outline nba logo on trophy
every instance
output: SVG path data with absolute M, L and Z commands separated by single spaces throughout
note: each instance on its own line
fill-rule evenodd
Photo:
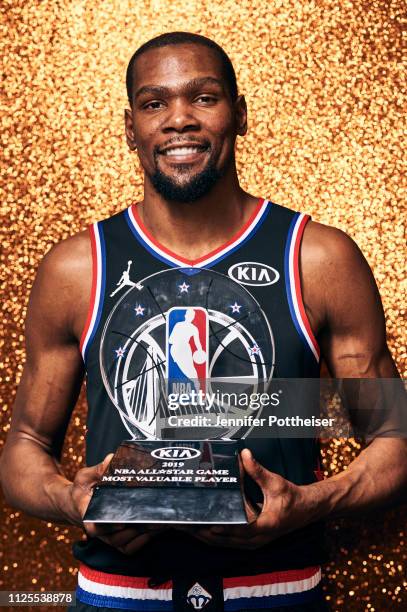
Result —
M 198 393 L 201 391 L 206 393 L 206 381 L 208 374 L 208 315 L 206 309 L 199 307 L 175 307 L 168 310 L 167 323 L 167 365 L 168 393 L 187 394 L 194 390 Z

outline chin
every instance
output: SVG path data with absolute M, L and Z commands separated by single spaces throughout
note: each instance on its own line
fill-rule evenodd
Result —
M 198 200 L 209 193 L 214 186 L 218 181 L 222 174 L 217 169 L 209 164 L 204 170 L 193 175 L 189 175 L 187 180 L 183 181 L 179 181 L 177 175 L 173 176 L 165 174 L 158 169 L 150 178 L 150 180 L 155 190 L 167 200 L 182 203 L 189 203 Z

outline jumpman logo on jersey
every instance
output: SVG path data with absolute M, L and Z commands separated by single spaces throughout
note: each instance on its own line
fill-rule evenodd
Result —
M 143 288 L 138 284 L 130 280 L 130 268 L 132 264 L 132 260 L 129 260 L 128 263 L 127 268 L 122 274 L 119 280 L 116 284 L 117 288 L 109 296 L 112 297 L 122 289 L 127 286 L 128 287 L 136 287 L 140 289 Z

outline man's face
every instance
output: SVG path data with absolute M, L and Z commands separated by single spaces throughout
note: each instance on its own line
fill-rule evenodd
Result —
M 188 44 L 184 45 L 173 45 L 147 51 L 136 60 L 133 76 L 133 110 L 126 110 L 126 132 L 128 145 L 132 149 L 137 149 L 141 164 L 148 179 L 156 190 L 167 199 L 182 202 L 193 201 L 205 195 L 226 171 L 234 158 L 234 145 L 237 134 L 243 135 L 246 131 L 246 107 L 242 95 L 236 102 L 232 101 L 223 76 L 220 61 L 215 52 L 201 45 Z

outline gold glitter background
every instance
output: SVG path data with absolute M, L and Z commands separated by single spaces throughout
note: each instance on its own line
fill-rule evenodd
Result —
M 24 363 L 23 332 L 27 301 L 37 265 L 52 244 L 125 207 L 142 195 L 142 178 L 136 158 L 126 147 L 122 115 L 126 105 L 125 70 L 131 55 L 141 43 L 165 31 L 183 29 L 212 37 L 228 51 L 236 68 L 240 91 L 247 95 L 251 131 L 238 144 L 238 166 L 243 187 L 277 202 L 312 214 L 315 219 L 347 231 L 361 247 L 377 279 L 386 314 L 389 346 L 402 374 L 406 374 L 406 364 L 403 292 L 405 288 L 405 210 L 403 206 L 406 185 L 402 180 L 402 134 L 403 75 L 401 61 L 402 0 L 365 1 L 347 0 L 224 0 L 103 0 L 2 0 L 1 8 L 3 73 L 1 139 L 4 158 L 2 166 L 2 294 L 0 382 L 2 395 L 1 430 L 3 443 L 8 430 L 13 399 Z M 378 512 L 368 518 L 330 524 L 329 535 L 333 559 L 325 570 L 324 586 L 333 611 L 406 609 L 405 588 L 405 507 L 384 513 Z M 29 518 L 3 504 L 1 513 L 0 589 L 67 590 L 75 587 L 76 566 L 71 555 L 71 542 L 80 536 L 80 531 Z M 71 421 L 64 451 L 64 462 L 69 476 L 83 464 L 85 404 L 82 396 Z M 327 475 L 342 469 L 361 450 L 357 442 L 336 440 L 324 447 L 324 462 Z

